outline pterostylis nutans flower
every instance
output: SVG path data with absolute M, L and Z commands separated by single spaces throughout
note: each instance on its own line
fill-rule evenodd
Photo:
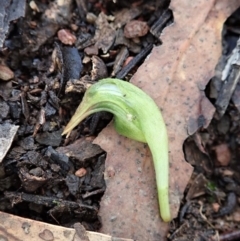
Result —
M 106 111 L 111 112 L 114 116 L 114 127 L 119 134 L 137 141 L 147 143 L 151 151 L 153 159 L 156 176 L 156 179 L 160 212 L 163 221 L 168 222 L 171 220 L 168 189 L 169 183 L 168 142 L 168 138 L 165 124 L 159 109 L 153 100 L 145 93 L 143 91 L 132 84 L 121 80 L 108 78 L 101 80 L 95 84 L 94 84 L 87 90 L 81 103 L 63 132 L 63 134 L 69 134 L 74 127 L 75 127 L 88 116 L 99 111 Z

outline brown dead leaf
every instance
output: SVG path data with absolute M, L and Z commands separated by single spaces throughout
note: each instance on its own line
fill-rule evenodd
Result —
M 205 96 L 204 90 L 207 83 L 214 74 L 214 70 L 221 53 L 221 33 L 223 24 L 226 19 L 239 5 L 240 1 L 236 0 L 231 1 L 223 0 L 216 1 L 212 0 L 207 1 L 201 0 L 193 1 L 183 0 L 179 1 L 173 0 L 170 5 L 174 16 L 174 23 L 165 29 L 161 37 L 163 45 L 154 48 L 152 52 L 133 77 L 132 82 L 151 96 L 161 108 L 163 116 L 167 125 L 169 140 L 170 170 L 170 197 L 172 216 L 176 218 L 185 187 L 192 173 L 192 167 L 185 162 L 182 147 L 184 141 L 189 135 L 194 133 L 198 128 L 207 127 L 212 118 L 215 109 Z M 106 176 L 109 170 L 112 175 L 106 179 L 107 190 L 102 200 L 100 212 L 102 219 L 102 232 L 139 240 L 148 240 L 155 241 L 165 240 L 168 225 L 160 221 L 156 192 L 153 167 L 148 148 L 144 145 L 119 136 L 110 125 L 99 135 L 95 142 L 108 152 L 106 163 Z
M 98 233 L 86 231 L 84 227 L 79 223 L 75 223 L 74 228 L 68 228 L 50 224 L 24 218 L 2 212 L 0 212 L 0 234 L 1 240 L 18 241 L 26 240 L 31 241 L 51 241 L 55 240 L 62 241 L 110 241 L 114 240 L 123 241 L 134 241 L 131 239 L 124 239 Z
M 101 203 L 100 214 L 102 221 L 103 227 L 100 231 L 104 233 L 112 234 L 121 232 L 121 236 L 127 238 L 131 238 L 135 240 L 163 240 L 168 224 L 166 223 L 160 223 L 154 170 L 150 152 L 146 144 L 140 143 L 118 135 L 115 131 L 113 125 L 110 124 L 95 141 L 108 152 L 105 167 L 105 179 L 107 187 Z
M 197 177 L 190 179 L 193 181 L 190 183 L 190 187 L 186 196 L 186 200 L 189 201 L 194 198 L 196 198 L 200 196 L 205 194 L 206 192 L 206 186 L 209 181 L 206 178 L 204 174 L 201 173 L 196 176 Z
M 9 123 L 5 123 L 0 125 L 0 163 L 1 163 L 8 151 L 11 146 L 15 136 L 19 127 L 20 126 L 13 125 Z

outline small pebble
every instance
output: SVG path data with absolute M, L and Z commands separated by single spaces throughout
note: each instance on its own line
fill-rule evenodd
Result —
M 137 20 L 132 20 L 125 25 L 124 30 L 124 36 L 127 38 L 135 38 L 144 36 L 148 33 L 149 27 L 146 22 Z
M 72 30 L 75 31 L 79 30 L 78 29 L 78 25 L 74 24 L 72 24 L 70 25 Z
M 228 166 L 231 159 L 231 153 L 227 144 L 221 144 L 219 145 L 214 147 L 214 148 L 216 155 L 217 160 L 216 161 L 216 165 L 219 166 Z
M 91 62 L 91 58 L 88 56 L 84 56 L 83 60 L 82 61 L 83 64 L 89 64 L 87 63 Z
M 98 17 L 94 14 L 90 12 L 88 13 L 87 13 L 86 17 L 86 21 L 91 24 L 94 24 L 96 22 L 97 18 Z
M 87 171 L 85 168 L 81 168 L 79 169 L 75 172 L 75 175 L 78 177 L 82 177 L 86 175 Z
M 12 70 L 8 67 L 4 65 L 0 64 L 0 79 L 6 81 L 7 81 L 14 78 L 14 74 Z
M 133 56 L 129 56 L 125 61 L 123 64 L 123 68 L 124 67 L 129 64 L 129 63 L 133 58 Z
M 239 210 L 237 211 L 232 214 L 233 218 L 234 223 L 235 222 L 238 222 L 239 224 L 240 220 L 240 214 Z
M 214 212 L 218 212 L 220 208 L 220 205 L 217 203 L 212 203 L 212 208 Z
M 69 45 L 73 45 L 76 41 L 76 36 L 71 33 L 68 29 L 62 29 L 58 31 L 58 37 L 60 41 L 64 44 Z
M 30 8 L 35 11 L 37 12 L 41 12 L 40 11 L 35 1 L 30 1 L 29 4 Z

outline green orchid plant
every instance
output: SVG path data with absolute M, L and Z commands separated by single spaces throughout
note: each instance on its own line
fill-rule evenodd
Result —
M 81 103 L 63 132 L 63 136 L 65 134 L 69 135 L 73 128 L 74 128 L 87 117 L 92 114 L 101 111 L 106 111 L 111 112 L 114 116 L 114 127 L 119 134 L 137 141 L 147 143 L 151 151 L 155 168 L 158 197 L 160 209 L 160 214 L 164 222 L 169 222 L 171 219 L 168 188 L 169 184 L 168 142 L 168 137 L 166 127 L 160 111 L 158 107 L 152 99 L 145 93 L 143 91 L 132 84 L 118 79 L 106 78 L 94 84 L 87 90 Z

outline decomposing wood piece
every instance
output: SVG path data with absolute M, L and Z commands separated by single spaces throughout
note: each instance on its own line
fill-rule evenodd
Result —
M 118 29 L 116 32 L 116 39 L 114 43 L 114 46 L 120 46 L 118 45 L 123 46 L 121 45 L 127 46 L 129 51 L 134 53 L 137 54 L 141 52 L 141 46 L 136 43 L 133 41 L 124 37 L 123 29 Z
M 227 56 L 223 55 L 222 55 L 215 69 L 215 76 L 211 79 L 210 86 L 210 90 L 209 97 L 212 98 L 216 99 L 221 88 L 223 84 L 223 81 L 221 81 L 222 77 L 222 73 L 225 65 L 226 65 L 227 60 Z
M 88 192 L 82 195 L 82 197 L 83 199 L 88 198 L 94 195 L 103 193 L 106 189 L 107 188 L 101 188 L 90 192 Z
M 102 49 L 103 53 L 107 53 L 109 49 L 113 46 L 116 36 L 116 32 L 112 25 L 108 23 L 108 16 L 101 12 L 98 16 L 95 22 L 95 26 L 96 30 L 94 36 L 88 33 L 81 33 L 76 42 L 76 47 L 81 50 L 85 48 L 95 44 L 95 45 L 98 49 Z
M 182 207 L 179 213 L 179 219 L 180 223 L 183 223 L 184 219 L 184 217 L 187 211 L 191 204 L 191 201 L 187 201 Z M 176 229 L 175 233 L 177 231 Z M 174 235 L 173 233 L 172 236 Z
M 19 127 L 20 126 L 13 125 L 9 123 L 5 123 L 7 124 L 1 124 L 0 127 L 0 143 L 1 141 L 0 150 L 0 161 L 1 163 L 3 159 L 7 153 L 12 144 L 12 142 L 16 134 Z
M 121 69 L 124 62 L 127 57 L 129 56 L 129 52 L 127 47 L 125 46 L 123 46 L 117 56 L 114 63 L 113 70 L 111 74 L 112 77 L 116 75 L 120 70 Z
M 141 7 L 132 7 L 130 8 L 125 8 L 117 12 L 115 15 L 114 23 L 115 27 L 120 28 L 124 26 L 127 23 L 133 19 L 134 19 L 139 16 L 142 12 L 142 11 Z
M 147 23 L 148 22 L 137 20 L 132 20 L 125 25 L 124 30 L 124 36 L 127 38 L 133 39 L 145 36 L 148 32 L 149 31 L 149 27 Z
M 189 226 L 189 222 L 185 222 L 170 235 L 169 240 L 174 241 L 172 240 L 176 240 L 175 237 L 176 236 L 178 236 L 178 234 L 183 233 L 185 233 L 185 230 L 188 229 L 189 229 L 190 225 Z M 189 204 L 192 204 L 190 203 L 186 205 L 186 209 L 188 208 Z
M 137 55 L 130 61 L 128 65 L 125 66 L 116 76 L 116 78 L 121 79 L 123 79 L 137 64 L 143 59 L 144 59 L 151 50 L 153 46 L 154 45 L 150 44 L 146 47 Z
M 232 97 L 233 93 L 235 90 L 240 78 L 240 38 L 237 42 L 236 46 L 233 50 L 231 55 L 228 60 L 222 72 L 222 81 L 224 81 L 220 90 L 215 104 L 217 111 L 217 117 L 220 118 L 223 116 L 228 106 L 229 102 Z
M 222 74 L 221 78 L 223 81 L 226 80 L 230 73 L 232 66 L 233 65 L 238 63 L 240 58 L 240 40 L 239 38 L 236 44 L 236 47 L 233 49 L 231 54 L 228 59 L 226 64 L 222 72 Z
M 60 206 L 66 206 L 70 208 L 71 209 L 85 209 L 91 211 L 97 211 L 96 207 L 95 207 L 78 202 L 71 201 L 60 199 L 61 198 L 43 196 L 30 194 L 25 193 L 15 192 L 5 191 L 7 192 L 4 192 L 5 197 L 10 199 L 14 205 L 15 204 L 25 201 L 26 202 L 33 203 L 46 206 L 49 207 Z
M 31 103 L 35 104 L 39 103 L 40 99 L 40 97 L 32 95 L 31 93 L 27 92 L 26 94 L 28 99 Z
M 71 14 L 70 14 L 73 1 L 71 0 L 64 0 L 66 1 L 60 0 L 56 0 L 50 4 L 49 8 L 47 8 L 42 17 L 42 21 L 44 19 L 51 22 L 57 23 L 58 25 L 62 25 L 67 24 L 70 18 Z
M 0 236 L 2 240 L 21 241 L 23 240 L 34 241 L 52 240 L 65 241 L 114 241 L 112 240 L 119 241 L 134 241 L 131 239 L 127 239 L 114 237 L 96 232 L 86 231 L 83 226 L 79 223 L 75 223 L 72 228 L 68 228 L 54 225 L 38 221 L 28 219 L 9 214 L 0 211 Z
M 24 16 L 25 14 L 25 9 L 26 5 L 25 0 L 1 0 L 0 9 L 0 48 L 2 47 L 5 39 L 5 37 L 8 31 L 10 22 Z
M 4 178 L 1 178 L 0 181 L 0 190 L 1 192 L 7 189 L 9 189 L 17 186 L 16 185 L 16 184 L 18 181 L 19 180 L 16 174 L 14 174 L 9 176 L 8 176 Z
M 24 116 L 27 121 L 30 116 L 30 113 L 28 105 L 26 98 L 26 93 L 24 92 L 22 92 L 20 98 L 21 96 L 22 111 Z
M 25 168 L 20 168 L 19 173 L 19 177 L 22 183 L 25 190 L 29 192 L 33 192 L 37 190 L 37 189 L 45 184 L 48 180 L 48 178 L 43 170 L 39 167 L 34 169 L 39 169 L 38 174 L 42 176 L 31 175 L 27 169 Z
M 3 100 L 0 99 L 0 118 L 1 120 L 7 118 L 9 114 L 10 110 L 10 108 L 8 104 Z
M 116 36 L 116 32 L 114 28 L 108 23 L 108 19 L 106 15 L 102 12 L 101 12 L 98 17 L 96 21 L 96 30 L 94 38 L 96 42 L 95 45 L 97 47 L 100 49 L 102 49 L 103 53 L 107 53 L 109 49 L 113 46 Z
M 71 165 L 69 159 L 66 155 L 55 150 L 50 146 L 46 149 L 45 156 L 47 156 L 52 160 L 48 160 L 49 165 L 50 163 L 57 164 L 59 167 L 60 165 L 61 170 L 60 172 L 64 173 L 66 175 L 69 170 Z
M 99 52 L 97 47 L 95 45 L 91 45 L 93 46 L 90 46 L 84 49 L 84 53 L 85 51 L 86 55 L 91 56 L 95 55 L 98 56 L 98 52 Z
M 2 100 L 8 100 L 12 95 L 12 81 L 1 81 L 0 84 L 0 97 L 4 99 Z M 19 96 L 14 96 L 18 99 Z
M 52 64 L 51 71 L 54 71 L 56 68 L 60 73 L 60 86 L 58 94 L 59 95 L 65 87 L 66 84 L 69 80 L 74 79 L 78 80 L 80 77 L 81 72 L 83 67 L 81 58 L 76 47 L 68 47 L 66 46 L 62 47 L 57 43 L 55 41 L 55 48 L 52 55 L 53 62 Z M 56 107 L 59 108 L 58 104 Z
M 85 161 L 98 155 L 103 153 L 104 152 L 98 145 L 94 144 L 92 144 L 92 139 L 90 138 L 81 138 L 77 140 L 74 143 L 67 146 L 61 147 L 59 147 L 55 150 L 58 151 L 60 153 L 64 154 L 79 161 L 80 162 L 85 162 Z
M 81 58 L 79 54 L 77 49 L 74 47 L 66 47 L 66 46 L 62 48 L 63 64 L 64 72 L 63 76 L 64 80 L 64 82 L 68 81 L 70 79 L 79 79 L 82 68 L 83 67 L 82 64 Z
M 90 122 L 89 128 L 90 134 L 90 135 L 94 135 L 95 132 L 100 121 L 101 121 L 101 117 L 103 116 L 105 112 L 97 112 L 99 113 L 95 113 L 91 116 L 87 117 L 85 121 L 83 123 L 85 126 L 89 120 Z
M 80 17 L 82 18 L 80 19 L 84 21 L 86 17 L 86 15 L 88 11 L 86 0 L 76 0 L 77 5 Z
M 56 147 L 60 145 L 62 136 L 61 135 L 62 130 L 61 129 L 56 131 L 50 132 L 45 132 L 36 134 L 35 140 L 40 144 L 48 146 L 48 145 Z
M 188 201 L 192 199 L 200 196 L 205 194 L 206 192 L 206 185 L 208 181 L 205 176 L 201 173 L 199 174 L 198 174 L 192 182 L 190 187 L 186 196 L 186 200 Z
M 57 111 L 60 107 L 59 104 L 60 100 L 56 95 L 54 91 L 51 90 L 49 91 L 48 92 L 50 99 L 49 97 L 48 101 Z
M 159 8 L 164 8 L 168 6 L 170 2 L 170 0 L 156 0 L 156 6 L 157 10 Z
M 104 63 L 102 59 L 97 56 L 94 55 L 92 58 L 92 64 L 91 79 L 92 81 L 96 81 L 107 77 L 108 75 L 106 64 Z
M 96 188 L 103 189 L 107 188 L 106 187 L 105 183 L 103 179 L 103 175 L 105 170 L 105 163 L 106 155 L 104 154 L 98 157 L 97 161 L 95 170 L 91 173 L 92 176 L 90 181 L 90 185 Z
M 34 34 L 30 31 L 27 31 L 23 33 L 22 37 L 23 45 L 25 46 L 24 51 L 23 49 L 21 53 L 38 51 L 41 46 L 50 38 L 53 37 L 59 28 L 59 26 L 66 25 L 70 22 L 69 21 L 71 14 L 70 15 L 73 0 L 68 0 L 64 1 L 60 0 L 55 0 L 49 4 L 49 8 L 47 8 L 45 12 L 42 14 L 41 21 L 41 25 L 37 25 L 35 29 Z M 28 27 L 28 22 L 24 20 L 23 24 L 24 24 L 27 29 Z
M 108 112 L 102 111 L 103 112 L 99 112 L 94 114 L 88 118 L 83 122 L 84 124 L 88 122 L 88 120 L 90 120 L 89 129 L 89 133 L 90 135 L 94 135 L 95 131 L 96 132 L 99 125 L 104 120 L 108 122 L 112 119 L 112 114 Z
M 70 79 L 67 83 L 65 89 L 65 94 L 70 93 L 83 93 L 94 83 L 91 79 L 89 75 L 86 75 L 81 78 L 79 79 L 81 80 L 75 79 Z
M 65 182 L 67 186 L 70 193 L 71 194 L 75 196 L 78 192 L 80 188 L 80 179 L 76 176 L 73 174 L 67 174 L 66 179 L 65 177 Z
M 215 104 L 217 111 L 218 114 L 217 117 L 220 118 L 223 116 L 229 104 L 229 102 L 235 89 L 240 78 L 240 61 L 239 63 L 233 64 L 229 75 L 227 79 L 224 83 L 221 89 Z
M 194 135 L 193 138 L 189 138 L 184 144 L 184 151 L 186 160 L 193 166 L 198 165 L 198 171 L 205 174 L 206 175 L 211 175 L 212 173 L 211 159 L 208 154 L 201 145 L 200 140 L 198 139 L 202 138 L 197 136 L 199 135 L 198 133 Z
M 238 82 L 234 92 L 233 93 L 232 98 L 232 102 L 233 102 L 235 106 L 238 110 L 240 113 L 240 83 Z
M 87 47 L 91 46 L 91 45 L 95 44 L 96 41 L 95 40 L 91 34 L 87 33 L 80 33 L 77 40 L 75 44 L 77 48 L 77 49 L 82 50 Z
M 45 106 L 45 114 L 46 118 L 50 118 L 55 115 L 57 111 L 53 106 L 51 103 L 51 101 L 48 101 Z
M 47 93 L 44 89 L 42 92 L 41 90 L 40 104 L 42 107 L 45 103 L 46 105 L 47 99 Z
M 168 23 L 170 23 L 172 18 L 172 14 L 171 10 L 168 9 L 164 11 L 160 16 L 158 20 L 154 23 L 150 29 L 150 31 L 155 37 L 159 38 L 160 35 L 163 29 L 167 24 Z
M 235 193 L 234 192 L 230 192 L 227 197 L 226 204 L 220 209 L 218 213 L 214 214 L 213 213 L 213 217 L 217 218 L 218 217 L 224 216 L 229 214 L 232 213 L 237 204 L 237 197 Z
M 7 81 L 14 78 L 14 72 L 7 66 L 3 64 L 0 64 L 0 79 L 6 81 Z
M 89 12 L 86 14 L 86 22 L 92 24 L 94 24 L 95 23 L 97 19 L 97 15 L 93 14 L 95 13 Z
M 54 42 L 54 49 L 52 53 L 52 61 L 51 65 L 49 69 L 49 72 L 52 73 L 52 72 L 57 71 L 61 73 L 63 76 L 63 58 L 62 51 L 60 45 L 56 42 Z
M 212 241 L 230 241 L 239 240 L 240 236 L 240 230 L 235 230 L 222 234 L 220 234 L 216 239 L 212 239 Z

